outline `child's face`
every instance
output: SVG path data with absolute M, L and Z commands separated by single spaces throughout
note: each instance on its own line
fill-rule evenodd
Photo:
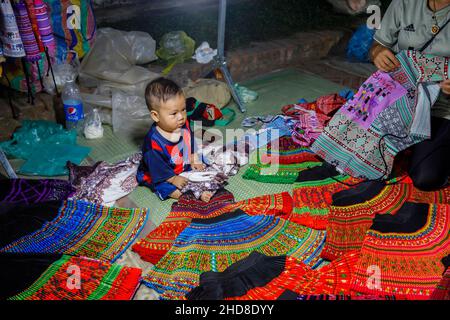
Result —
M 154 110 L 151 111 L 151 115 L 153 119 L 157 124 L 160 128 L 167 132 L 173 132 L 179 130 L 185 123 L 187 119 L 186 106 L 186 101 L 184 95 L 180 94 L 164 102 L 160 101 L 160 107 L 158 111 Z

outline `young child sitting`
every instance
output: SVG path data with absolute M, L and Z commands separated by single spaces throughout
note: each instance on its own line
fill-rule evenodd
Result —
M 185 177 L 179 176 L 182 172 L 193 170 L 204 170 L 205 166 L 194 151 L 194 139 L 187 119 L 186 102 L 183 92 L 179 86 L 171 80 L 163 78 L 159 78 L 148 84 L 145 94 L 146 103 L 154 122 L 145 138 L 142 149 L 143 159 L 137 173 L 137 180 L 142 185 L 148 186 L 162 200 L 169 198 L 178 199 L 182 194 L 180 190 L 187 185 L 188 181 Z M 201 195 L 202 201 L 209 202 L 213 194 L 205 190 Z

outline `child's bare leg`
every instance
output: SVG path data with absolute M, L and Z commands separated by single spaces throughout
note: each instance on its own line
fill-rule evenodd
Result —
M 174 192 L 170 194 L 170 198 L 177 199 L 179 199 L 180 198 L 182 194 L 180 190 L 175 190 Z
M 211 199 L 213 195 L 213 193 L 209 191 L 204 191 L 201 195 L 200 197 L 202 201 L 207 202 L 209 202 Z

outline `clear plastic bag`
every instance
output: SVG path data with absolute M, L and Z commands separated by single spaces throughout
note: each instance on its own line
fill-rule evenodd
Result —
M 76 51 L 71 50 L 63 55 L 63 60 L 59 61 L 54 65 L 52 67 L 55 80 L 50 72 L 43 77 L 44 90 L 49 94 L 54 95 L 56 94 L 55 85 L 55 81 L 59 93 L 62 91 L 67 81 L 71 80 L 75 80 L 78 76 L 80 67 L 80 62 Z
M 80 74 L 80 82 L 83 86 L 92 87 L 105 85 L 111 88 L 115 88 L 139 95 L 144 94 L 146 84 L 160 75 L 152 72 L 145 68 L 137 65 L 148 63 L 157 59 L 155 54 L 156 44 L 155 40 L 147 33 L 134 31 L 128 32 L 117 30 L 110 28 L 98 29 L 97 38 L 93 47 L 81 63 Z
M 152 120 L 144 98 L 139 96 L 129 95 L 119 91 L 113 92 L 112 101 L 112 120 L 113 132 L 127 137 L 133 139 L 141 139 L 145 136 L 153 122 Z
M 84 136 L 88 139 L 98 139 L 103 137 L 103 134 L 104 130 L 103 130 L 101 117 L 98 109 L 97 108 L 93 108 L 93 110 L 86 116 L 84 130 Z

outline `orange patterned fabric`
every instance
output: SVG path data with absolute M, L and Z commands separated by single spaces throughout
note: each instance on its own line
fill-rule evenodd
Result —
M 405 295 L 409 299 L 429 299 L 431 295 L 442 278 L 442 274 L 445 269 L 441 260 L 450 253 L 450 205 L 444 204 L 432 204 L 427 207 L 428 214 L 426 223 L 418 231 L 405 233 L 383 232 L 368 230 L 362 245 L 361 256 L 356 267 L 355 276 L 352 281 L 352 290 L 364 294 L 396 294 Z
M 297 183 L 293 193 L 293 204 L 294 206 L 292 214 L 289 220 L 314 229 L 321 230 L 326 229 L 328 222 L 328 216 L 332 202 L 332 197 L 335 193 L 351 188 L 347 185 L 354 185 L 362 180 L 347 176 L 342 176 L 335 179 L 329 178 L 323 180 Z
M 409 183 L 402 183 L 387 186 L 375 197 L 363 203 L 347 206 L 331 206 L 328 220 L 326 244 L 321 254 L 321 257 L 328 260 L 334 260 L 349 251 L 356 250 L 360 250 L 366 234 L 372 224 L 375 214 L 395 214 L 405 202 L 430 203 L 449 203 L 450 197 L 450 187 L 434 192 L 425 192 L 419 190 Z
M 277 300 L 284 291 L 289 290 L 301 295 L 315 295 L 319 294 L 332 295 L 345 295 L 350 294 L 350 290 L 351 280 L 354 274 L 354 269 L 358 260 L 359 256 L 358 252 L 350 252 L 339 259 L 318 270 L 312 270 L 303 263 L 298 260 L 291 257 L 286 258 L 285 268 L 281 275 L 274 279 L 265 286 L 256 288 L 250 290 L 244 295 L 239 297 L 227 298 L 227 300 Z

